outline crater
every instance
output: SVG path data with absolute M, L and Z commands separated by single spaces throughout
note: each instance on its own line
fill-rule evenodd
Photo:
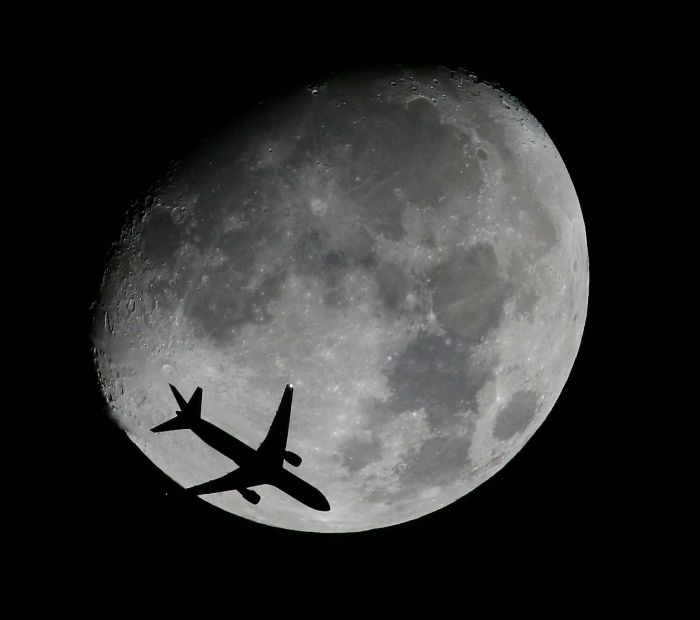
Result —
M 310 201 L 310 209 L 313 215 L 320 216 L 324 216 L 328 208 L 327 203 L 319 199 L 315 198 Z

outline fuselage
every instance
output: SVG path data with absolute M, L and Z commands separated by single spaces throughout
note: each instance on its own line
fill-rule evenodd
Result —
M 235 462 L 240 468 L 256 462 L 257 451 L 213 424 L 203 419 L 199 418 L 192 422 L 190 428 L 201 440 L 214 449 Z
M 325 511 L 330 509 L 330 505 L 324 495 L 314 487 L 283 467 L 283 459 L 281 455 L 276 455 L 274 460 L 264 456 L 259 452 L 206 420 L 199 418 L 192 422 L 190 428 L 201 440 L 214 449 L 234 461 L 239 467 L 247 469 L 248 477 L 253 481 L 245 488 L 264 484 L 268 484 L 276 487 L 307 506 L 316 510 Z

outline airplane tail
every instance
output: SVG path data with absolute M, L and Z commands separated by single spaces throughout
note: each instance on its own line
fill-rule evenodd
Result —
M 180 410 L 176 411 L 176 417 L 169 420 L 151 429 L 152 432 L 157 433 L 167 431 L 189 429 L 194 421 L 201 418 L 202 387 L 197 387 L 188 402 L 187 402 L 173 385 L 169 384 Z

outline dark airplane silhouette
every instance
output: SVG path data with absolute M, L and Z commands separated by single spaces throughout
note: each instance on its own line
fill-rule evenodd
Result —
M 180 408 L 176 417 L 153 428 L 153 432 L 189 429 L 210 446 L 236 463 L 239 468 L 219 478 L 188 488 L 189 492 L 199 495 L 236 490 L 249 502 L 257 505 L 261 496 L 249 487 L 267 484 L 274 486 L 309 507 L 321 511 L 331 510 L 328 501 L 320 491 L 282 467 L 284 461 L 297 468 L 303 460 L 294 453 L 286 450 L 293 392 L 292 384 L 286 387 L 277 411 L 267 435 L 256 451 L 211 423 L 201 418 L 202 388 L 198 386 L 187 403 L 174 385 L 169 385 Z

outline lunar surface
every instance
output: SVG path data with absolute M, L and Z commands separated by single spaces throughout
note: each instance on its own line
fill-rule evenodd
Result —
M 304 458 L 300 468 L 284 465 L 325 493 L 332 510 L 317 513 L 270 486 L 256 487 L 262 499 L 255 507 L 234 491 L 202 498 L 229 512 L 271 526 L 318 532 L 360 531 L 413 520 L 454 502 L 496 473 L 521 449 L 550 412 L 569 375 L 581 340 L 587 311 L 588 261 L 584 221 L 570 175 L 545 130 L 517 99 L 460 71 L 400 69 L 344 75 L 264 105 L 174 167 L 127 217 L 120 240 L 108 261 L 96 310 L 93 340 L 98 375 L 113 417 L 154 464 L 185 487 L 223 475 L 236 466 L 185 430 L 155 435 L 149 429 L 173 416 L 176 406 L 167 384 L 174 383 L 187 398 L 197 385 L 203 388 L 202 416 L 255 448 L 263 441 L 287 382 L 295 385 L 288 448 Z

